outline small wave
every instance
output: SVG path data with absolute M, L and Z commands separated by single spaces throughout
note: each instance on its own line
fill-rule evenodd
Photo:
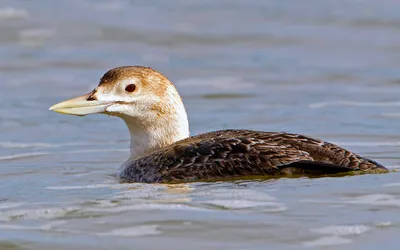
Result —
M 29 143 L 25 142 L 16 142 L 4 141 L 0 141 L 0 147 L 5 148 L 56 148 L 60 147 L 79 146 L 92 146 L 93 144 L 89 142 L 77 142 L 69 143 L 53 144 L 38 142 Z M 117 143 L 110 140 L 109 144 L 113 143 Z
M 47 219 L 52 219 L 61 217 L 73 211 L 79 210 L 79 208 L 75 207 L 68 207 L 66 208 L 43 208 L 35 209 L 13 210 L 3 211 L 0 215 L 0 221 L 9 221 L 19 219 L 30 219 L 32 220 L 44 218 Z
M 103 184 L 92 184 L 88 185 L 72 186 L 52 186 L 46 187 L 46 189 L 55 190 L 67 190 L 86 189 L 90 189 L 109 188 L 117 189 L 134 188 L 132 187 L 136 188 L 141 186 L 141 184 L 132 183 L 132 184 L 127 183 L 125 184 L 109 184 L 105 183 Z
M 184 204 L 163 204 L 149 203 L 145 203 L 143 204 L 125 205 L 121 206 L 107 207 L 91 208 L 85 209 L 85 211 L 94 212 L 120 213 L 123 212 L 138 210 L 148 211 L 153 210 L 161 210 L 165 211 L 172 210 L 177 211 L 175 210 L 190 211 L 208 212 L 212 210 L 210 210 L 205 208 L 195 207 Z
M 393 225 L 393 223 L 389 221 L 382 221 L 384 222 L 380 222 L 376 224 L 376 227 L 380 228 L 389 227 Z
M 383 187 L 399 187 L 400 185 L 400 183 L 396 182 L 398 183 L 392 183 L 384 184 Z
M 133 237 L 143 236 L 154 235 L 158 235 L 162 233 L 159 229 L 158 231 L 158 225 L 143 225 L 139 226 L 129 227 L 116 229 L 103 233 L 95 233 L 96 235 L 103 236 L 112 236 Z
M 114 185 L 110 184 L 93 184 L 91 185 L 73 186 L 52 186 L 46 187 L 46 189 L 55 190 L 68 190 L 85 189 L 95 189 L 104 188 L 108 188 Z
M 352 242 L 352 240 L 350 239 L 345 238 L 337 236 L 325 236 L 311 241 L 307 241 L 303 243 L 303 246 L 306 247 L 313 247 L 332 246 L 346 244 L 348 244 Z
M 29 47 L 34 46 L 39 46 L 44 44 L 44 42 L 54 34 L 54 31 L 45 29 L 26 29 L 28 30 L 23 30 L 19 32 L 19 41 L 21 45 Z
M 222 207 L 226 209 L 240 209 L 259 208 L 263 210 L 263 211 L 270 212 L 279 212 L 286 211 L 287 207 L 283 204 L 276 202 L 263 202 L 259 201 L 241 200 L 210 200 L 203 203 L 215 206 Z
M 10 225 L 4 224 L 0 224 L 0 228 L 10 230 L 41 230 L 66 233 L 81 234 L 87 234 L 99 236 L 112 236 L 131 237 L 135 237 L 151 235 L 158 235 L 162 233 L 158 228 L 158 225 L 144 225 L 122 228 L 116 229 L 106 232 L 92 232 L 86 231 L 57 228 L 53 227 L 56 226 L 61 225 L 66 223 L 66 221 L 56 221 L 48 223 L 43 225 L 35 226 L 31 226 L 8 224 Z
M 310 199 L 302 199 L 298 201 L 301 202 L 319 204 L 336 204 L 334 205 L 343 204 L 368 205 L 377 206 L 400 207 L 400 199 L 396 199 L 395 196 L 387 194 L 368 194 L 366 195 L 362 195 L 350 198 L 345 198 L 337 200 Z M 387 187 L 396 186 L 400 185 L 399 183 L 388 183 L 390 184 L 382 185 Z
M 400 118 L 400 113 L 382 113 L 381 115 L 384 117 L 396 118 Z
M 24 40 L 30 41 L 33 40 L 44 39 L 49 37 L 54 33 L 52 30 L 42 29 L 29 29 L 25 30 L 21 30 L 19 34 L 21 39 Z
M 141 192 L 144 191 L 148 191 L 152 192 L 158 190 L 163 190 L 169 187 L 168 185 L 161 184 L 157 184 L 135 183 L 121 183 L 109 182 L 111 183 L 105 182 L 107 183 L 91 184 L 86 185 L 64 186 L 50 186 L 46 187 L 46 189 L 55 190 L 66 190 L 87 189 L 97 189 L 101 188 L 120 189 L 129 190 L 129 192 L 134 191 L 132 190 L 137 190 Z
M 337 101 L 335 102 L 321 102 L 313 103 L 309 104 L 309 108 L 314 109 L 323 108 L 327 106 L 350 106 L 369 107 L 387 107 L 400 106 L 400 102 L 364 102 L 344 101 Z
M 22 9 L 18 9 L 10 7 L 5 7 L 7 8 L 0 8 L 0 19 L 4 20 L 11 19 L 24 19 L 28 17 L 29 15 L 27 11 Z
M 0 156 L 0 161 L 8 161 L 22 159 L 27 159 L 31 158 L 38 157 L 50 154 L 49 152 L 36 152 L 34 153 L 30 153 L 16 154 L 12 155 Z
M 304 242 L 303 245 L 305 247 L 312 247 L 331 246 L 335 245 L 348 244 L 352 242 L 352 240 L 341 236 L 350 236 L 359 235 L 371 230 L 371 228 L 364 225 L 333 225 L 329 226 L 320 228 L 312 229 L 309 231 L 316 233 L 330 235 L 328 236 L 324 236 L 311 241 Z
M 372 205 L 379 206 L 383 206 L 400 207 L 400 200 L 395 198 L 393 195 L 383 194 L 370 194 L 368 195 L 364 195 L 344 200 L 345 203 L 350 204 Z
M 348 146 L 367 147 L 395 147 L 400 146 L 400 142 L 386 142 L 382 141 L 374 142 L 338 142 L 332 141 L 332 143 L 342 146 Z
M 47 230 L 45 231 L 51 230 L 56 226 L 61 225 L 66 223 L 66 221 L 52 221 L 52 222 L 37 226 L 26 226 L 22 225 L 6 224 L 0 224 L 0 228 L 4 229 L 19 230 Z M 58 231 L 57 229 L 54 231 Z
M 331 225 L 333 226 L 322 227 L 324 228 L 311 229 L 312 232 L 323 234 L 328 234 L 336 236 L 359 235 L 368 231 L 372 229 L 371 228 L 363 225 L 340 225 L 342 226 L 336 225 Z
M 0 147 L 5 148 L 43 148 L 58 147 L 58 145 L 56 145 L 45 143 L 18 143 L 3 141 L 4 142 L 0 142 Z
M 65 151 L 61 153 L 70 154 L 84 153 L 101 152 L 127 152 L 130 150 L 128 149 L 89 149 L 85 150 L 81 150 Z
M 14 208 L 19 207 L 25 203 L 1 203 L 0 206 L 0 210 Z
M 123 10 L 126 6 L 127 5 L 122 2 L 103 2 L 99 3 L 96 3 L 95 5 L 95 9 L 102 11 L 105 11 L 110 12 Z
M 218 188 L 220 189 L 215 189 L 203 191 L 196 191 L 196 195 L 199 196 L 203 196 L 215 198 L 219 198 L 222 200 L 228 199 L 231 200 L 250 200 L 249 198 L 250 196 L 252 201 L 263 201 L 261 202 L 270 201 L 274 201 L 277 199 L 276 198 L 270 195 L 263 192 L 261 192 L 249 189 L 234 189 Z
M 222 93 L 219 93 L 215 94 L 206 94 L 202 95 L 202 98 L 207 99 L 234 99 L 249 98 L 254 97 L 254 95 L 248 94 L 242 94 Z
M 130 188 L 120 192 L 113 197 L 118 200 L 125 199 L 149 199 L 147 198 L 155 199 L 159 202 L 187 202 L 192 199 L 186 195 L 191 191 L 185 191 L 184 189 L 173 191 L 172 192 L 166 187 L 162 185 L 155 184 L 151 186 L 151 184 L 146 184 L 150 186 L 140 187 Z
M 177 83 L 177 85 L 185 86 L 189 86 L 196 87 L 194 86 L 208 87 L 225 90 L 232 90 L 247 89 L 252 88 L 256 85 L 255 84 L 250 82 L 246 82 L 238 78 L 232 77 L 218 77 L 214 78 L 208 79 L 197 78 L 182 80 Z

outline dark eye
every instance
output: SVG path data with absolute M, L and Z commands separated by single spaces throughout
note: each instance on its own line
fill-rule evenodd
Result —
M 134 92 L 136 88 L 135 84 L 130 84 L 126 86 L 125 90 L 128 92 Z

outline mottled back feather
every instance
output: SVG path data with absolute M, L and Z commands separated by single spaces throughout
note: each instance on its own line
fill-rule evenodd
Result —
M 372 173 L 387 172 L 386 168 L 375 162 L 361 157 L 334 144 L 296 134 L 252 131 L 248 130 L 223 130 L 203 134 L 182 140 L 137 159 L 130 159 L 125 165 L 120 174 L 122 181 L 139 182 L 158 182 L 208 180 L 224 178 L 235 178 L 247 176 L 269 176 L 273 177 L 303 174 L 334 174 L 343 172 L 356 171 L 364 173 Z

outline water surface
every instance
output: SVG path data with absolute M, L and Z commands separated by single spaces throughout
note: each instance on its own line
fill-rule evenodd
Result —
M 398 173 L 337 178 L 309 178 L 168 185 L 148 184 L 119 184 L 114 175 L 118 167 L 128 156 L 128 132 L 122 121 L 104 116 L 72 117 L 49 112 L 48 107 L 57 102 L 90 91 L 107 69 L 122 65 L 148 65 L 160 70 L 173 81 L 182 95 L 188 111 L 192 134 L 226 128 L 240 128 L 301 133 L 331 141 L 377 161 L 393 169 L 400 165 L 399 145 L 400 94 L 400 3 L 394 0 L 374 1 L 331 0 L 277 1 L 212 1 L 146 1 L 134 0 L 99 1 L 83 0 L 57 1 L 43 0 L 31 1 L 1 0 L 0 5 L 0 165 L 0 249 L 151 249 L 162 248 L 187 249 L 289 249 L 329 247 L 333 249 L 377 249 L 383 245 L 394 250 L 399 243 L 400 223 L 400 182 Z

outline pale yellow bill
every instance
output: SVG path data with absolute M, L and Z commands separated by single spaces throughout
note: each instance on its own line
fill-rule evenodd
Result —
M 88 101 L 89 94 L 86 95 L 78 97 L 58 103 L 48 109 L 59 113 L 79 116 L 83 116 L 91 114 L 103 113 L 107 110 L 105 109 L 113 103 L 111 102 L 105 102 L 94 100 L 92 100 Z

